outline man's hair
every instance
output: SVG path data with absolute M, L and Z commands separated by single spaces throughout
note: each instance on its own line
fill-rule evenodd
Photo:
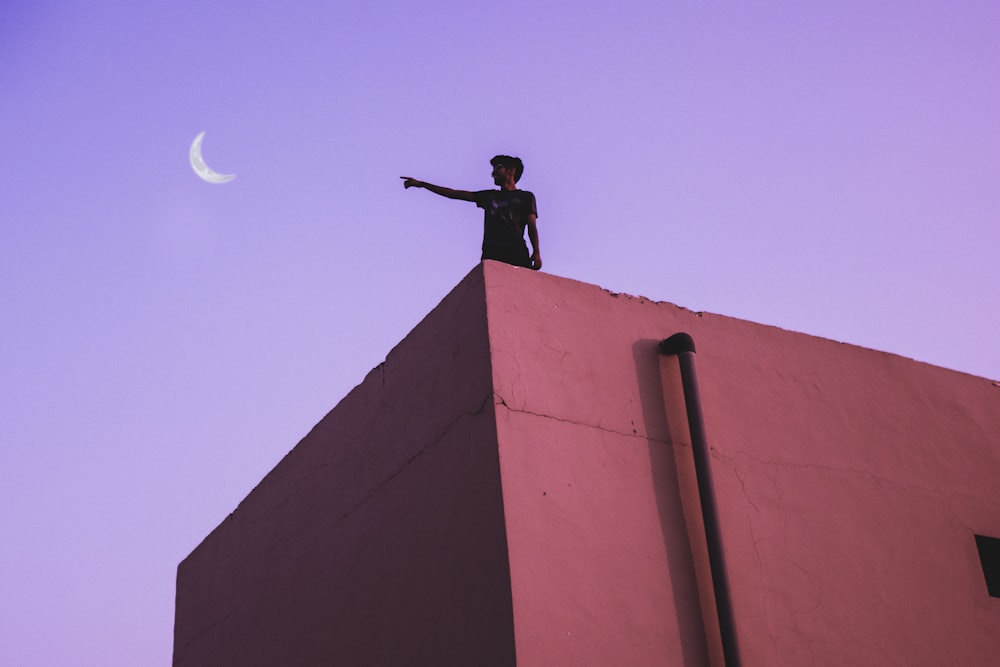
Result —
M 524 167 L 522 160 L 517 157 L 502 155 L 497 155 L 491 159 L 490 164 L 495 167 L 497 166 L 501 166 L 514 169 L 514 179 L 516 183 L 523 173 Z

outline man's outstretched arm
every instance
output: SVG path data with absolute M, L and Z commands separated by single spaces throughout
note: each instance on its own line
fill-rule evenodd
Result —
M 416 187 L 426 189 L 434 193 L 447 198 L 468 201 L 475 201 L 475 193 L 470 191 L 456 190 L 428 183 L 409 177 L 399 177 L 404 180 L 404 188 Z

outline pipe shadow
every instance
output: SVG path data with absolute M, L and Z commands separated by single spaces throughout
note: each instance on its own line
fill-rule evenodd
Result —
M 633 343 L 632 350 L 650 459 L 650 467 L 666 556 L 684 663 L 688 666 L 715 664 L 716 646 L 708 644 L 714 619 L 709 612 L 713 609 L 706 597 L 703 583 L 708 560 L 700 517 L 696 479 L 684 404 L 683 390 L 677 358 L 663 356 L 659 350 L 659 340 L 641 339 Z M 664 378 L 677 378 L 674 383 Z

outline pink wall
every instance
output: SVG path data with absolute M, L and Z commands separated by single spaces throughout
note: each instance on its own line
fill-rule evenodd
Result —
M 669 664 L 703 664 L 689 581 L 692 564 L 703 565 L 677 537 L 682 509 L 694 519 L 688 441 L 676 359 L 657 359 L 656 342 L 681 330 L 693 335 L 741 649 L 745 665 L 993 665 L 1000 654 L 1000 601 L 987 595 L 973 534 L 1000 535 L 1000 388 L 990 381 L 866 349 L 606 291 L 592 285 L 488 264 L 485 271 L 519 665 L 612 663 L 645 664 L 635 642 L 642 638 Z
M 175 652 L 176 664 L 315 664 L 570 665 L 721 664 L 677 361 L 657 354 L 658 341 L 682 330 L 693 338 L 743 665 L 992 665 L 1000 651 L 1000 601 L 987 595 L 973 534 L 1000 536 L 1000 390 L 990 381 L 827 340 L 610 292 L 575 281 L 488 262 L 477 268 L 333 411 L 289 454 L 179 568 Z
M 512 618 L 490 378 L 482 274 L 477 272 L 464 281 L 350 394 L 309 433 L 178 568 L 174 661 L 178 665 L 258 665 L 513 664 Z

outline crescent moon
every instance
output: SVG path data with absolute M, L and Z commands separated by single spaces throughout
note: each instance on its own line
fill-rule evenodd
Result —
M 191 167 L 198 176 L 207 182 L 215 184 L 219 184 L 229 182 L 235 178 L 235 174 L 221 174 L 211 169 L 205 162 L 201 154 L 201 144 L 206 132 L 201 132 L 194 140 L 190 148 L 189 156 Z

